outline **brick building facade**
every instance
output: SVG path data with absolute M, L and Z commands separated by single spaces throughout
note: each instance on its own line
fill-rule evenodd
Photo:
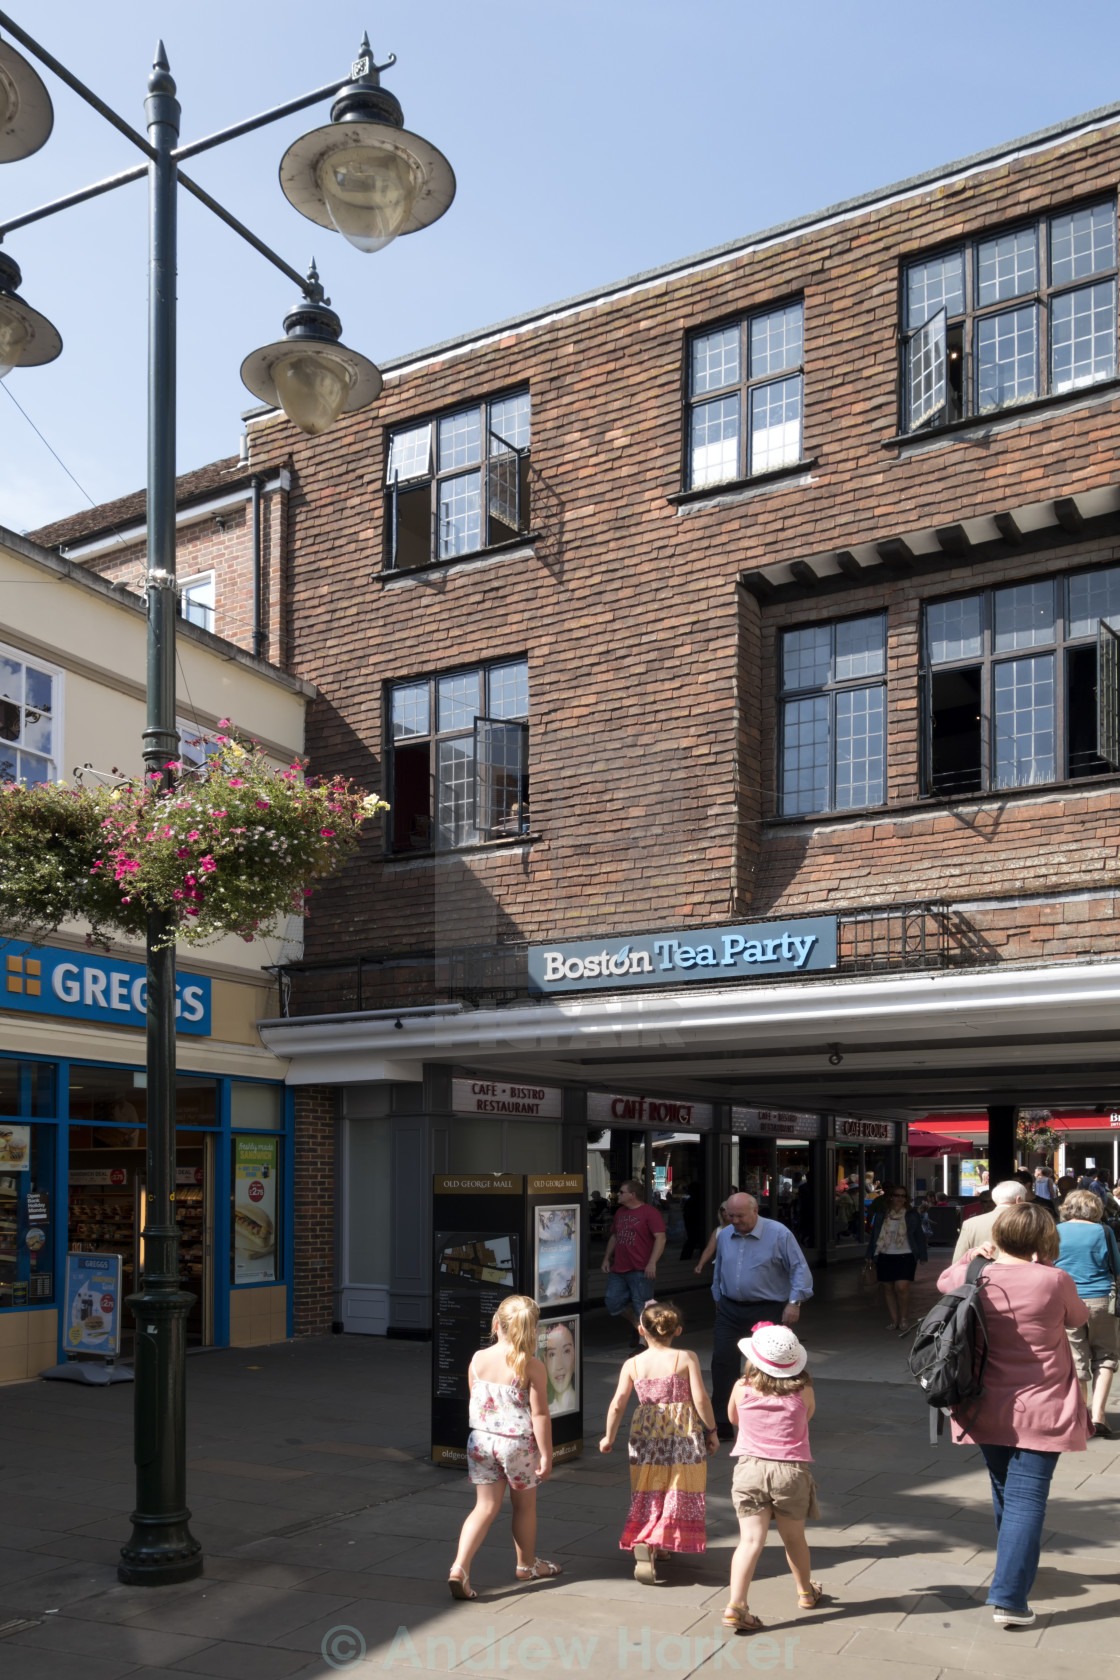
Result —
M 609 1132 L 609 1178 L 637 1169 L 664 1186 L 687 1176 L 712 1205 L 729 1182 L 750 1182 L 821 1257 L 855 1250 L 836 1192 L 904 1167 L 906 1122 L 931 1112 L 991 1114 L 993 1168 L 1009 1166 L 1014 1110 L 1024 1104 L 1089 1116 L 1075 1145 L 1114 1167 L 1107 1111 L 1120 1095 L 1114 1036 L 1120 789 L 1104 618 L 1120 622 L 1116 211 L 1120 107 L 1113 107 L 875 194 L 390 364 L 380 403 L 310 440 L 272 411 L 249 416 L 249 461 L 205 470 L 273 483 L 262 624 L 272 654 L 318 686 L 307 733 L 311 763 L 384 792 L 395 810 L 342 877 L 318 891 L 287 1019 L 263 1031 L 309 1087 L 340 1086 L 336 1311 L 374 1328 L 419 1329 L 427 1322 L 426 1173 L 487 1165 L 518 1171 L 588 1165 L 589 1103 L 597 1090 L 684 1101 L 706 1116 L 667 1145 L 651 1125 Z M 662 935 L 686 954 L 663 986 L 559 985 L 542 1001 L 528 983 L 527 948 Z M 218 575 L 217 628 L 245 646 L 244 527 L 193 524 L 180 561 Z M 556 1123 L 467 1120 L 457 1092 L 469 1076 L 563 1089 Z M 725 974 L 716 929 L 775 923 L 756 973 Z M 793 973 L 787 939 L 806 918 L 834 919 L 836 962 Z M 382 1248 L 359 1233 L 377 1181 L 392 1186 Z M 83 516 L 37 538 L 87 546 L 104 528 Z M 90 562 L 124 580 L 127 557 L 99 552 Z M 811 1184 L 795 1217 L 785 1190 Z

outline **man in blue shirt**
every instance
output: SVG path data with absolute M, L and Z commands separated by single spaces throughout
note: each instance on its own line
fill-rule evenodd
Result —
M 734 1438 L 727 1414 L 731 1390 L 742 1371 L 738 1343 L 760 1321 L 793 1325 L 799 1320 L 800 1303 L 813 1295 L 812 1275 L 792 1231 L 778 1222 L 760 1217 L 756 1200 L 747 1193 L 736 1193 L 725 1203 L 729 1222 L 718 1236 L 714 1266 L 713 1295 L 717 1305 L 711 1364 L 713 1406 L 720 1440 Z

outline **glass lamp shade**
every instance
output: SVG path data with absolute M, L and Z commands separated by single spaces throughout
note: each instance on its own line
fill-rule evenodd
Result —
M 19 363 L 31 340 L 31 333 L 26 321 L 14 312 L 4 308 L 4 301 L 0 297 L 0 379 L 4 378 Z
M 0 163 L 20 160 L 33 154 L 45 144 L 53 127 L 53 110 L 48 92 L 40 77 L 28 61 L 6 42 L 0 40 Z
M 319 349 L 295 348 L 292 354 L 279 359 L 272 368 L 272 377 L 278 401 L 285 413 L 299 429 L 312 436 L 321 435 L 333 425 L 345 407 L 351 388 L 351 372 L 344 362 Z
M 358 146 L 346 145 L 324 156 L 318 168 L 319 185 L 334 227 L 355 247 L 367 253 L 382 249 L 400 234 L 411 218 L 419 183 L 407 159 L 399 151 L 371 144 Z

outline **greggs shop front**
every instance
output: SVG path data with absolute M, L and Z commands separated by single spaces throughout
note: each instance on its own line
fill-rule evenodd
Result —
M 58 944 L 35 948 L 9 941 L 0 950 L 0 1382 L 28 1379 L 65 1357 L 72 1330 L 64 1289 L 67 1252 L 120 1256 L 124 1296 L 141 1285 L 144 1263 L 147 1086 L 144 1031 L 144 968 L 140 962 Z M 286 1065 L 261 1046 L 253 1025 L 269 1001 L 261 977 L 212 966 L 208 972 L 181 967 L 177 984 L 176 1193 L 182 1284 L 195 1298 L 188 1322 L 188 1345 L 253 1345 L 285 1339 L 291 1332 L 292 1135 L 290 1098 L 282 1082 Z M 125 1310 L 123 1356 L 130 1352 L 131 1318 Z

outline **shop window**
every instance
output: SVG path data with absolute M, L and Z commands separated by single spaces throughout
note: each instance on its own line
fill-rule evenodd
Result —
M 51 1303 L 55 1298 L 55 1280 L 53 1271 L 55 1203 L 55 1127 L 0 1119 L 0 1309 L 17 1308 Z
M 1120 567 L 1110 567 L 926 604 L 924 657 L 927 701 L 926 786 L 929 793 L 947 797 L 992 789 L 1022 787 L 1101 774 L 1120 766 L 1120 641 L 1111 625 L 1120 624 Z
M 19 653 L 0 647 L 0 780 L 28 785 L 50 782 L 56 779 L 56 760 L 60 745 L 58 737 L 62 682 L 60 673 L 38 663 L 27 663 Z
M 282 1138 L 254 1134 L 231 1136 L 232 1205 L 231 1210 L 231 1283 L 238 1285 L 273 1283 L 281 1281 L 281 1164 Z
M 783 632 L 781 646 L 781 679 L 780 806 L 783 816 L 880 805 L 885 800 L 886 720 L 886 621 L 883 613 L 866 617 Z
M 231 1126 L 234 1130 L 255 1129 L 278 1131 L 283 1129 L 283 1087 L 271 1084 L 234 1081 L 230 1085 Z
M 482 841 L 512 838 L 528 831 L 528 664 L 523 659 L 392 686 L 390 693 L 391 763 L 391 836 L 393 851 L 452 849 Z
M 0 1116 L 24 1116 L 34 1118 L 54 1118 L 57 1114 L 57 1067 L 54 1063 L 0 1058 Z
M 768 473 L 799 463 L 802 457 L 804 305 L 800 299 L 777 308 L 749 315 L 739 321 L 692 338 L 689 348 L 689 458 L 688 487 L 693 489 Z
M 215 572 L 208 572 L 184 579 L 179 587 L 180 615 L 187 621 L 211 632 L 215 631 L 216 599 Z
M 98 1128 L 143 1128 L 147 1119 L 147 1074 L 144 1070 L 86 1065 L 71 1063 L 69 1078 L 69 1113 L 72 1121 L 90 1123 L 94 1128 L 93 1148 L 98 1146 Z M 218 1122 L 217 1079 L 176 1073 L 175 1080 L 176 1121 L 179 1126 L 216 1126 Z M 118 1147 L 119 1139 L 114 1133 L 105 1138 L 106 1146 Z
M 1108 200 L 979 238 L 907 264 L 903 273 L 903 428 L 911 433 L 994 412 L 1051 395 L 1058 395 L 1114 378 L 1117 370 L 1117 256 L 1115 200 Z
M 402 571 L 451 560 L 514 540 L 529 529 L 531 400 L 526 390 L 396 430 L 390 434 L 386 475 L 387 570 Z

